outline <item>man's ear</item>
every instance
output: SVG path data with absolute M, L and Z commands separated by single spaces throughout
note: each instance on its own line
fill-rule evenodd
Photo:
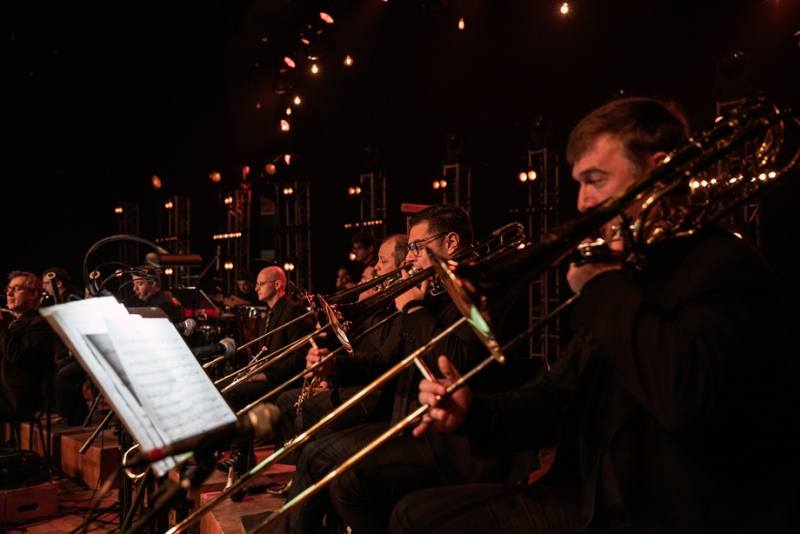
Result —
M 666 157 L 667 157 L 668 153 L 664 151 L 659 151 L 652 155 L 650 159 L 651 165 L 652 163 L 652 168 L 656 168 L 663 164 Z
M 449 255 L 453 254 L 459 249 L 460 243 L 460 239 L 459 235 L 455 232 L 450 232 L 445 238 L 446 249 L 447 249 Z

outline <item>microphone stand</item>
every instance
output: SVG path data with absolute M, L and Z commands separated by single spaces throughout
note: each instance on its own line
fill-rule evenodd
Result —
M 215 462 L 214 451 L 208 450 L 195 452 L 195 465 L 189 468 L 178 484 L 167 477 L 164 485 L 160 487 L 154 496 L 154 506 L 148 510 L 147 514 L 138 521 L 127 531 L 121 530 L 121 534 L 137 534 L 141 532 L 171 507 L 175 501 L 185 495 L 186 491 L 190 489 L 196 489 L 215 471 Z

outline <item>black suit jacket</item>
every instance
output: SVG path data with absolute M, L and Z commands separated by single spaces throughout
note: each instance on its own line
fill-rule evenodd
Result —
M 305 359 L 308 349 L 308 343 L 282 357 L 265 369 L 268 384 L 271 389 L 283 383 L 303 370 L 306 366 Z M 262 348 L 266 345 L 267 355 L 276 353 L 293 342 L 314 331 L 312 319 L 308 317 L 272 334 L 259 344 Z M 275 304 L 272 308 L 272 313 L 264 333 L 272 330 L 308 312 L 303 306 L 293 301 L 284 295 Z M 298 380 L 294 383 L 299 386 L 302 381 Z
M 779 343 L 779 296 L 769 271 L 755 250 L 729 234 L 714 230 L 687 241 L 671 244 L 651 253 L 646 272 L 615 271 L 601 274 L 586 285 L 570 319 L 577 336 L 549 373 L 515 391 L 491 396 L 477 396 L 461 431 L 470 435 L 475 454 L 537 447 L 558 443 L 557 465 L 562 456 L 575 459 L 583 496 L 583 517 L 587 525 L 602 527 L 621 511 L 638 532 L 711 532 L 744 530 L 770 516 L 772 505 L 787 496 L 797 476 L 797 382 L 795 356 Z
M 5 399 L 14 413 L 23 416 L 29 416 L 42 407 L 44 381 L 53 373 L 55 362 L 55 343 L 56 335 L 45 319 L 39 313 L 37 309 L 27 310 L 9 329 L 10 317 L 5 317 L 0 326 L 0 381 Z

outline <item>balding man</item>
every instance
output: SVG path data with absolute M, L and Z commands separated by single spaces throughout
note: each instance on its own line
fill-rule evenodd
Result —
M 302 347 L 281 357 L 263 372 L 256 374 L 247 382 L 240 384 L 226 394 L 226 398 L 233 409 L 237 411 L 254 402 L 273 389 L 299 373 L 305 368 L 305 358 L 307 347 Z M 273 330 L 305 314 L 307 310 L 286 295 L 287 277 L 282 268 L 275 266 L 269 266 L 260 271 L 256 280 L 256 291 L 260 300 L 267 305 L 267 317 L 265 329 L 260 335 Z M 307 317 L 271 334 L 261 344 L 262 356 L 273 354 L 313 331 L 313 324 L 311 318 Z M 231 458 L 218 464 L 218 468 L 227 471 L 231 465 L 238 474 L 244 473 L 254 464 L 255 458 L 252 447 L 252 440 L 240 444 L 238 452 L 232 453 Z

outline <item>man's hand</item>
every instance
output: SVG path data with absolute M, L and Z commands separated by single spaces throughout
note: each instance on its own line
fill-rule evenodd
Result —
M 444 379 L 439 379 L 434 382 L 424 379 L 420 382 L 418 399 L 420 403 L 432 406 L 423 417 L 421 422 L 413 431 L 414 436 L 419 437 L 429 429 L 441 432 L 451 432 L 457 430 L 463 422 L 469 410 L 472 400 L 472 393 L 468 386 L 463 386 L 451 394 L 448 398 L 442 399 L 447 387 L 461 378 L 459 373 L 446 356 L 440 356 L 437 362 Z
M 612 270 L 618 270 L 622 268 L 622 262 L 624 258 L 624 243 L 622 239 L 613 235 L 609 235 L 606 242 L 608 247 L 615 259 L 619 258 L 619 263 L 596 262 L 579 265 L 571 262 L 567 275 L 567 280 L 570 287 L 574 293 L 579 294 L 586 283 L 601 273 Z M 606 230 L 606 234 L 610 234 L 610 230 Z M 583 241 L 590 242 L 591 238 Z
M 402 293 L 395 298 L 395 303 L 397 311 L 403 311 L 404 306 L 409 302 L 416 300 L 420 302 L 424 300 L 427 294 L 430 282 L 430 280 L 426 278 L 419 286 L 415 286 Z M 402 269 L 401 274 L 404 280 L 410 277 L 407 271 L 403 270 Z
M 335 358 L 331 358 L 323 364 L 304 376 L 307 378 L 311 378 L 314 376 L 324 376 L 332 374 L 336 374 L 336 365 Z M 311 348 L 306 355 L 306 368 L 317 363 L 331 352 L 325 348 Z

